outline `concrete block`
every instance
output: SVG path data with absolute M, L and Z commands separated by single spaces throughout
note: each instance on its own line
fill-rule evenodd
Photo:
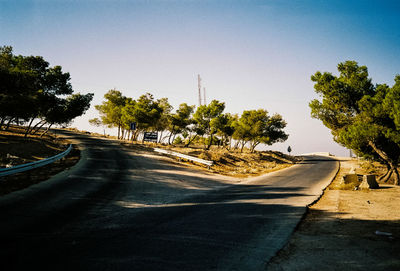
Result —
M 363 178 L 363 180 L 359 187 L 361 189 L 375 189 L 379 188 L 379 185 L 376 181 L 376 176 L 374 175 L 364 175 Z
M 357 183 L 359 182 L 358 175 L 356 174 L 348 174 L 343 176 L 343 182 L 344 184 Z

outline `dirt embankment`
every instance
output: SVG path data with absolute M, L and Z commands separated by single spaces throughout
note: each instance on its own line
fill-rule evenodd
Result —
M 206 170 L 211 173 L 212 173 L 241 178 L 252 177 L 257 176 L 289 167 L 301 160 L 296 157 L 287 155 L 277 151 L 258 151 L 252 152 L 245 150 L 242 152 L 238 150 L 228 150 L 225 148 L 213 146 L 207 151 L 203 146 L 184 147 L 174 146 L 167 146 L 159 144 L 151 144 L 147 143 L 143 144 L 138 143 L 136 144 L 126 143 L 123 145 L 133 148 L 139 148 L 137 147 L 147 148 L 150 152 L 154 146 L 155 147 L 167 149 L 176 152 L 184 154 L 206 160 L 213 161 L 214 163 L 212 167 Z M 203 170 L 205 170 L 205 166 L 183 159 L 177 157 L 171 156 L 172 159 L 181 164 Z
M 400 260 L 399 256 L 400 246 L 400 186 L 381 184 L 379 189 L 371 190 L 340 190 L 341 176 L 354 169 L 357 173 L 366 172 L 366 168 L 361 166 L 358 161 L 341 162 L 341 169 L 337 177 L 325 192 L 323 196 L 317 203 L 310 207 L 308 213 L 295 232 L 287 245 L 269 264 L 267 270 L 400 270 Z
M 53 135 L 47 135 L 41 138 L 32 134 L 25 138 L 23 129 L 19 127 L 11 127 L 10 131 L 0 131 L 0 168 L 10 167 L 39 160 L 53 156 L 64 151 L 70 143 L 66 140 L 56 137 Z M 51 164 L 39 168 L 8 176 L 0 177 L 0 196 L 15 191 L 22 189 L 45 180 L 62 171 L 73 166 L 79 161 L 80 153 L 75 146 L 72 151 L 66 157 Z

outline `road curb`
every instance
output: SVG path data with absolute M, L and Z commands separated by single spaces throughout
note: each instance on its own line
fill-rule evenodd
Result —
M 314 201 L 309 204 L 305 206 L 305 210 L 302 216 L 290 235 L 285 245 L 280 249 L 276 252 L 274 256 L 272 256 L 266 264 L 266 270 L 268 270 L 268 266 L 271 261 L 275 258 L 286 248 L 293 236 L 296 231 L 297 231 L 301 224 L 309 213 L 310 211 L 310 207 L 315 204 L 322 198 L 330 184 L 334 181 L 338 174 L 340 170 L 341 166 L 341 164 L 339 160 L 335 160 L 338 162 L 338 167 L 335 174 L 334 175 L 322 191 L 322 192 Z

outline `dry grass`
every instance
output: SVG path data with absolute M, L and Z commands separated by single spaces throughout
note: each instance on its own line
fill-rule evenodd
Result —
M 57 138 L 51 135 L 47 135 L 42 138 L 36 135 L 30 135 L 24 139 L 24 129 L 20 127 L 11 127 L 10 131 L 0 131 L 0 167 L 13 166 L 39 160 L 53 156 L 65 150 L 69 142 L 63 139 Z M 66 157 L 51 164 L 32 170 L 4 177 L 0 177 L 0 196 L 8 193 L 25 188 L 31 185 L 47 180 L 52 176 L 66 169 L 71 167 L 79 161 L 80 157 L 80 152 L 75 146 L 72 151 Z
M 239 177 L 247 177 L 256 176 L 288 167 L 299 161 L 296 157 L 290 156 L 274 151 L 263 151 L 261 152 L 257 151 L 253 153 L 246 150 L 242 152 L 235 150 L 228 150 L 224 148 L 220 148 L 213 146 L 210 150 L 206 150 L 202 147 L 195 147 L 187 148 L 175 146 L 165 146 L 163 147 L 173 151 L 204 159 L 213 161 L 214 163 L 210 170 L 214 173 L 230 176 Z M 192 164 L 194 163 L 186 162 Z
M 174 145 L 168 145 L 156 143 L 124 140 L 120 140 L 121 144 L 127 147 L 143 151 L 152 151 L 153 148 L 162 148 L 167 149 L 184 154 L 196 157 L 201 159 L 213 161 L 214 165 L 209 170 L 209 172 L 230 176 L 239 177 L 252 177 L 279 170 L 290 166 L 299 161 L 299 158 L 292 156 L 286 155 L 280 152 L 274 151 L 256 151 L 253 153 L 246 149 L 242 152 L 239 150 L 230 150 L 220 147 L 212 146 L 209 150 L 205 150 L 204 146 L 197 146 L 193 145 L 186 148 L 182 146 Z M 204 170 L 205 166 L 201 164 L 196 164 L 195 162 L 187 161 L 174 157 L 170 157 L 175 160 L 175 162 L 183 164 L 187 166 L 194 167 Z M 74 128 L 67 129 L 79 133 L 83 133 L 93 135 L 93 136 L 104 137 L 104 135 L 85 131 L 80 131 Z M 117 140 L 117 138 L 112 136 L 107 136 L 105 137 Z
M 341 169 L 335 178 L 329 186 L 329 189 L 334 190 L 356 190 L 361 183 L 362 180 L 360 176 L 359 181 L 347 183 L 342 182 L 343 176 L 347 174 L 352 170 L 359 176 L 369 174 L 373 174 L 379 176 L 385 173 L 385 166 L 377 162 L 373 162 L 361 160 L 352 160 L 341 163 Z
M 152 151 L 153 148 L 161 148 L 184 154 L 206 160 L 209 160 L 214 162 L 213 166 L 206 170 L 209 172 L 228 176 L 239 177 L 252 177 L 279 170 L 291 166 L 300 160 L 299 158 L 287 155 L 277 151 L 256 151 L 253 153 L 245 149 L 242 153 L 240 150 L 230 150 L 220 147 L 212 146 L 209 151 L 202 146 L 197 146 L 193 145 L 190 147 L 144 142 L 133 142 L 126 141 L 121 143 L 127 147 L 139 150 Z M 172 156 L 171 158 L 177 163 L 203 170 L 207 169 L 205 165 L 199 164 Z
M 65 150 L 65 145 L 66 143 L 47 135 L 41 138 L 37 135 L 30 135 L 26 138 L 24 138 L 24 130 L 19 127 L 11 127 L 10 131 L 0 131 L 0 167 L 5 167 L 6 165 L 13 166 L 11 165 L 21 164 L 38 160 L 52 156 Z

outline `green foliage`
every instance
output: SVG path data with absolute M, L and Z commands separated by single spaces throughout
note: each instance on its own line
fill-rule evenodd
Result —
M 389 165 L 396 183 L 398 183 L 398 175 L 397 166 L 400 160 L 400 127 L 399 123 L 400 117 L 399 113 L 400 103 L 400 77 L 396 75 L 395 84 L 391 88 L 385 84 L 379 85 L 373 85 L 368 77 L 368 69 L 364 66 L 359 66 L 355 61 L 347 61 L 338 65 L 338 69 L 340 73 L 338 77 L 328 73 L 322 74 L 318 72 L 310 78 L 315 82 L 315 91 L 322 97 L 322 101 L 314 100 L 310 103 L 312 117 L 322 120 L 323 124 L 331 129 L 335 141 L 353 150 L 360 156 L 370 159 L 379 160 Z
M 226 114 L 222 114 L 215 118 L 211 120 L 210 124 L 211 128 L 211 130 L 221 137 L 221 144 L 225 146 L 229 144 L 232 136 L 235 131 L 234 124 L 234 122 L 238 119 L 238 115 L 233 115 L 229 113 L 224 113 Z
M 286 127 L 286 123 L 280 115 L 276 114 L 272 116 L 269 116 L 267 111 L 263 109 L 257 110 L 245 110 L 237 121 L 234 125 L 235 129 L 234 137 L 242 142 L 242 149 L 247 142 L 251 143 L 250 144 L 250 150 L 254 151 L 255 147 L 261 143 L 271 145 L 277 142 L 282 142 L 286 140 L 289 136 L 282 130 Z
M 174 142 L 172 143 L 177 144 L 182 144 L 183 142 L 182 138 L 179 136 L 177 136 L 174 140 Z
M 98 127 L 100 127 L 102 124 L 101 120 L 97 118 L 92 118 L 94 119 L 90 119 L 89 122 L 91 125 Z
M 160 116 L 157 120 L 155 126 L 155 130 L 158 131 L 163 131 L 167 129 L 170 125 L 171 117 L 171 113 L 173 109 L 168 100 L 168 98 L 162 98 L 157 100 L 157 104 L 158 104 L 162 111 Z
M 158 131 L 162 132 L 167 130 L 171 133 L 164 140 L 168 137 L 168 143 L 178 144 L 185 142 L 187 148 L 191 143 L 204 144 L 208 149 L 213 144 L 221 145 L 226 147 L 230 143 L 232 138 L 243 140 L 245 143 L 250 142 L 252 151 L 258 144 L 262 143 L 270 145 L 276 142 L 281 142 L 287 139 L 288 135 L 283 132 L 286 123 L 280 115 L 276 114 L 272 116 L 268 115 L 266 110 L 261 110 L 244 111 L 242 117 L 228 113 L 223 113 L 225 107 L 225 103 L 214 100 L 209 104 L 199 106 L 193 114 L 194 106 L 190 106 L 186 103 L 180 104 L 178 109 L 174 113 L 172 107 L 169 103 L 167 98 L 163 98 L 155 100 L 152 94 L 146 93 L 135 100 L 131 98 L 124 97 L 121 92 L 114 90 L 110 90 L 105 96 L 101 105 L 95 105 L 96 109 L 99 110 L 101 121 L 94 119 L 89 122 L 95 125 L 107 125 L 111 127 L 121 127 L 122 131 L 122 139 L 127 134 L 125 130 L 129 129 L 129 124 L 135 121 L 137 130 L 133 132 L 133 139 L 137 138 L 137 135 L 146 131 Z
M 30 56 L 14 55 L 10 46 L 0 47 L 0 129 L 5 120 L 12 121 L 16 121 L 23 120 L 30 123 L 27 127 L 26 134 L 30 131 L 33 120 L 39 119 L 39 122 L 35 125 L 48 123 L 49 125 L 56 124 L 67 124 L 72 121 L 75 117 L 82 115 L 89 107 L 94 94 L 73 94 L 73 90 L 70 82 L 70 74 L 63 72 L 61 66 L 50 67 L 48 62 L 44 60 L 42 56 Z
M 113 89 L 110 90 L 104 95 L 105 101 L 103 101 L 101 105 L 96 105 L 95 108 L 99 111 L 102 124 L 103 124 L 109 127 L 118 127 L 118 138 L 120 138 L 120 130 L 123 123 L 123 109 L 128 100 L 120 91 Z
M 137 124 L 136 130 L 134 133 L 136 138 L 138 133 L 150 130 L 164 131 L 168 127 L 169 117 L 172 107 L 169 103 L 167 98 L 163 98 L 158 100 L 154 100 L 153 94 L 147 93 L 141 96 L 136 100 L 123 96 L 121 92 L 113 89 L 107 92 L 104 96 L 105 100 L 101 104 L 94 107 L 99 111 L 101 119 L 101 123 L 110 127 L 118 127 L 118 138 L 122 138 L 127 135 L 126 131 L 130 129 L 130 124 L 134 122 Z
M 137 129 L 142 130 L 147 130 L 154 129 L 158 121 L 161 117 L 164 110 L 157 101 L 154 101 L 153 94 L 147 93 L 139 97 L 135 104 L 134 109 L 132 113 L 134 118 L 137 122 Z
M 209 142 L 207 148 L 211 148 L 210 147 L 212 143 L 213 135 L 218 131 L 211 126 L 211 122 L 213 121 L 221 115 L 225 108 L 225 103 L 217 101 L 218 100 L 213 100 L 210 104 L 206 105 L 202 105 L 198 107 L 196 111 L 193 115 L 193 119 L 195 124 L 195 130 L 197 134 L 202 135 L 207 134 L 209 137 Z
M 172 136 L 177 134 L 178 133 L 182 133 L 183 137 L 186 138 L 189 136 L 188 131 L 188 127 L 192 122 L 191 116 L 193 112 L 194 108 L 194 106 L 190 106 L 185 103 L 181 103 L 175 113 L 170 115 L 169 117 L 168 128 L 170 132 L 170 135 L 168 141 L 169 145 Z

